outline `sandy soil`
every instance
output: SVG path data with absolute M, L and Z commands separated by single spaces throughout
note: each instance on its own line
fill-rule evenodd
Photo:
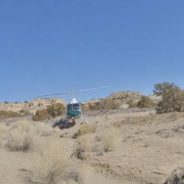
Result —
M 62 144 L 64 152 L 71 153 L 70 161 L 72 161 L 71 165 L 80 173 L 81 181 L 75 181 L 75 183 L 92 184 L 96 183 L 103 184 L 162 184 L 164 180 L 171 171 L 178 167 L 183 167 L 184 163 L 184 140 L 184 113 L 174 113 L 162 115 L 156 115 L 152 112 L 120 113 L 122 112 L 112 113 L 106 113 L 98 115 L 86 117 L 88 124 L 96 127 L 95 131 L 76 138 L 73 138 L 80 128 L 80 121 L 79 119 L 76 126 L 65 130 L 53 129 L 51 128 L 52 122 L 47 122 L 47 124 L 50 128 L 51 133 L 47 135 L 41 135 L 35 139 L 31 149 L 26 152 L 8 150 L 6 146 L 6 137 L 8 133 L 19 120 L 17 119 L 8 121 L 8 130 L 4 131 L 0 130 L 0 141 L 1 145 L 0 150 L 0 184 L 22 184 L 26 183 L 24 177 L 26 171 L 31 165 L 34 162 L 33 155 L 38 153 L 40 150 L 45 151 L 53 148 L 48 145 L 57 144 Z M 106 132 L 110 132 L 109 139 L 114 141 L 111 145 L 113 149 L 106 151 L 102 150 L 103 136 Z M 83 151 L 84 159 L 77 159 L 75 153 L 80 144 L 84 143 L 84 139 L 86 148 Z M 0 123 L 1 125 L 5 125 L 7 121 L 4 121 Z M 57 152 L 55 155 L 61 154 Z

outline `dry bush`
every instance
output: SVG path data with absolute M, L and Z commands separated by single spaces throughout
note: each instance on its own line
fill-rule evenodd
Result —
M 31 165 L 32 166 L 27 169 L 27 171 L 25 179 L 27 183 L 32 184 L 61 184 L 64 182 L 74 181 L 78 182 L 80 178 L 80 176 L 75 172 L 71 166 L 70 158 L 70 154 L 65 150 L 64 150 L 62 146 L 57 142 L 57 144 L 53 143 L 52 145 L 48 146 L 48 149 L 41 153 L 34 156 L 33 157 Z
M 19 117 L 22 115 L 16 112 L 10 111 L 0 111 L 0 118 L 1 120 L 4 119 L 10 118 Z
M 131 99 L 127 101 L 127 106 L 128 104 L 129 108 L 133 108 L 137 107 L 137 102 L 135 102 L 135 101 Z
M 153 108 L 154 106 L 153 100 L 149 97 L 145 96 L 142 96 L 138 103 L 137 104 L 138 107 L 141 108 Z
M 108 98 L 106 99 L 102 99 L 101 101 L 92 103 L 89 103 L 88 106 L 84 105 L 84 109 L 90 111 L 101 110 L 105 110 L 118 109 L 120 107 L 120 103 L 117 101 L 112 99 L 108 99 Z
M 173 83 L 163 82 L 165 83 L 160 83 L 155 85 L 154 95 L 161 96 L 161 100 L 158 104 L 156 108 L 157 113 L 159 114 L 171 112 L 180 112 L 184 111 L 184 91 L 177 86 Z
M 42 121 L 57 117 L 58 116 L 62 115 L 65 111 L 65 109 L 64 105 L 60 103 L 58 103 L 50 105 L 46 108 L 48 109 L 37 110 L 36 114 L 32 116 L 34 117 L 32 119 L 35 121 Z
M 89 111 L 106 110 L 113 110 L 122 108 L 122 105 L 126 105 L 127 104 L 131 107 L 137 107 L 137 103 L 140 99 L 141 95 L 139 93 L 135 92 L 127 92 L 129 91 L 125 92 L 114 93 L 110 96 L 102 99 L 96 100 L 83 104 L 82 105 L 82 109 L 83 107 L 84 111 Z
M 102 144 L 103 142 L 103 148 L 104 152 L 109 152 L 114 150 L 115 146 L 115 136 L 114 138 L 115 135 L 109 131 L 105 133 L 103 137 Z
M 6 136 L 9 129 L 8 130 L 8 126 L 6 126 L 6 125 L 1 123 L 0 126 L 0 145 L 2 146 L 4 142 L 3 139 L 4 141 L 5 136 Z
M 32 114 L 27 110 L 22 109 L 22 110 L 19 111 L 20 115 L 23 116 L 28 116 Z
M 41 123 L 43 122 L 39 123 L 36 123 L 35 126 L 36 130 L 36 134 L 42 136 L 49 136 L 53 134 L 54 132 L 53 128 L 49 125 L 45 123 Z
M 56 103 L 56 104 L 49 105 L 47 108 L 48 113 L 53 117 L 54 117 L 62 115 L 65 111 L 65 109 L 64 105 L 60 103 Z
M 47 110 L 48 109 L 45 109 L 41 110 L 37 110 L 35 115 L 33 115 L 33 120 L 36 121 L 42 121 L 46 120 L 51 119 L 51 116 Z
M 13 132 L 12 132 L 8 135 L 7 140 L 7 141 L 6 145 L 9 150 L 14 151 L 26 151 L 30 149 L 32 144 L 32 135 L 31 135 L 27 132 L 21 133 L 23 132 L 15 131 Z
M 30 123 L 28 122 L 24 121 L 26 122 L 20 122 L 16 124 L 10 132 L 9 131 L 6 137 L 6 147 L 11 151 L 27 151 L 32 147 L 33 139 L 33 129 L 32 125 L 28 124 Z
M 0 126 L 0 137 L 2 134 L 6 134 L 7 130 L 8 132 L 8 127 L 4 124 L 1 123 Z
M 119 132 L 119 131 L 112 127 L 111 128 L 104 131 L 101 142 L 102 143 L 103 151 L 105 152 L 109 152 L 114 151 L 116 147 L 117 147 L 121 140 L 121 136 Z
M 77 158 L 77 159 L 81 160 L 85 160 L 86 158 L 86 152 L 91 152 L 92 148 L 92 142 L 94 145 L 94 142 L 90 136 L 89 135 L 85 135 L 85 136 L 80 137 L 78 141 L 78 145 L 75 151 L 75 153 L 74 153 Z
M 102 133 L 101 131 L 97 133 L 93 134 L 87 134 L 80 137 L 79 136 L 78 143 L 79 143 L 77 148 L 75 154 L 76 157 L 81 160 L 85 160 L 89 155 L 93 155 L 94 154 L 98 156 L 103 155 L 106 151 L 106 153 L 109 152 L 114 151 L 121 141 L 121 137 L 119 131 L 118 132 L 115 128 L 111 127 L 110 129 L 105 129 Z
M 80 136 L 93 133 L 96 131 L 96 126 L 94 125 L 89 124 L 85 123 L 83 124 L 81 124 L 78 131 L 74 136 L 74 138 L 80 137 Z

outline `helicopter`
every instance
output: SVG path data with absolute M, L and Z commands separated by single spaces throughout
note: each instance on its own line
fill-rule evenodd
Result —
M 71 103 L 67 104 L 67 112 L 66 113 L 68 118 L 73 118 L 71 117 L 76 118 L 80 118 L 82 114 L 82 112 L 81 103 L 76 100 L 78 99 L 74 98 L 69 102 Z
M 73 118 L 75 119 L 80 118 L 84 120 L 86 119 L 83 116 L 82 107 L 81 102 L 78 101 L 75 96 L 78 92 L 79 93 L 87 92 L 97 90 L 108 88 L 113 86 L 103 86 L 101 87 L 92 88 L 77 90 L 71 90 L 64 92 L 59 92 L 57 93 L 44 95 L 36 97 L 36 99 L 40 98 L 44 98 L 49 97 L 49 98 L 55 96 L 67 95 L 71 95 L 72 97 L 71 101 L 68 104 L 67 102 L 66 108 L 67 106 L 66 111 L 66 115 L 68 119 Z

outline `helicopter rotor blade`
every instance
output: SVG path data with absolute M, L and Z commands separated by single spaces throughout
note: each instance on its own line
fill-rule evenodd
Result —
M 57 93 L 49 94 L 35 97 L 33 98 L 42 98 L 54 96 L 62 95 L 71 94 L 68 92 L 59 92 Z
M 102 87 L 88 88 L 89 89 L 76 90 L 76 92 L 87 92 L 96 90 L 109 88 L 113 86 L 102 86 Z
M 106 86 L 91 88 L 76 90 L 70 90 L 65 92 L 61 92 L 50 94 L 43 95 L 35 97 L 34 96 L 34 100 L 36 98 L 43 98 L 55 96 L 63 95 L 67 95 L 71 94 L 72 95 L 76 93 L 87 92 L 96 90 L 110 88 L 110 87 L 114 87 L 115 85 L 111 86 Z

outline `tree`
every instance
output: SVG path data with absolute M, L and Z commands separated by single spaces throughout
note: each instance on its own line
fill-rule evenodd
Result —
M 157 113 L 162 114 L 160 113 L 176 112 L 180 112 L 184 110 L 184 91 L 178 87 L 178 86 L 173 83 L 163 82 L 165 83 L 160 83 L 155 85 L 154 95 L 161 96 L 161 100 L 158 104 L 156 108 Z

